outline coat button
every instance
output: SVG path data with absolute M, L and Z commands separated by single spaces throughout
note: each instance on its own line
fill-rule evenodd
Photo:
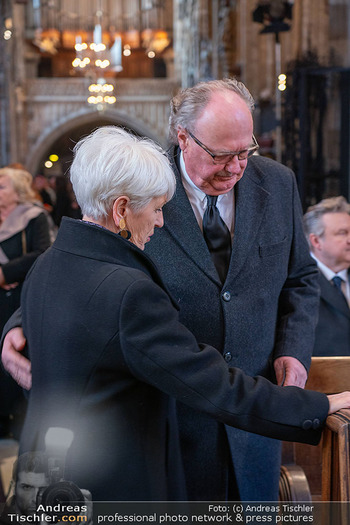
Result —
M 222 294 L 222 297 L 224 301 L 229 302 L 231 298 L 231 296 L 230 292 L 226 291 Z
M 302 425 L 303 430 L 308 430 L 312 428 L 313 424 L 314 423 L 310 420 L 305 420 Z
M 232 358 L 232 356 L 231 352 L 225 352 L 223 356 L 226 362 L 230 362 Z
M 320 420 L 316 418 L 313 421 L 312 428 L 316 430 L 316 429 L 320 428 Z

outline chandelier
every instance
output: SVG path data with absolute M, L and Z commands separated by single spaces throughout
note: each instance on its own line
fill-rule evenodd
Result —
M 171 43 L 170 33 L 172 25 L 171 16 L 166 17 L 165 13 L 172 13 L 172 0 L 32 0 L 32 23 L 35 34 L 33 42 L 42 52 L 54 55 L 62 50 L 73 50 L 75 55 L 71 60 L 72 74 L 89 78 L 90 82 L 87 101 L 100 109 L 107 104 L 112 104 L 116 102 L 113 83 L 106 80 L 114 77 L 123 70 L 122 60 L 126 60 L 135 53 L 137 58 L 143 50 L 146 60 L 159 56 Z M 164 23 L 167 19 L 169 27 Z
M 89 104 L 96 105 L 99 110 L 103 109 L 105 104 L 110 105 L 116 103 L 116 98 L 113 93 L 114 91 L 114 85 L 106 83 L 105 78 L 99 78 L 96 83 L 90 84 L 89 89 L 90 94 L 87 100 Z
M 136 48 L 143 48 L 147 55 L 152 50 L 156 55 L 164 50 L 171 42 L 170 34 L 172 27 L 172 6 L 173 0 L 32 0 L 32 9 L 28 10 L 29 25 L 31 23 L 35 33 L 33 41 L 43 52 L 54 54 L 61 48 L 68 48 L 73 47 L 77 44 L 92 43 L 94 42 L 107 47 L 102 51 L 111 49 L 117 37 L 121 39 L 123 49 L 131 51 Z M 127 52 L 123 55 L 130 56 Z
M 88 41 L 86 32 L 75 35 L 75 48 L 76 56 L 72 63 L 73 67 L 84 72 L 84 74 L 89 75 L 91 82 L 88 88 L 89 92 L 87 99 L 88 103 L 96 106 L 97 109 L 101 111 L 108 105 L 113 105 L 116 101 L 114 94 L 114 88 L 113 84 L 107 83 L 105 79 L 100 76 L 104 70 L 108 69 L 117 72 L 122 71 L 121 58 L 121 39 L 120 35 L 114 35 L 114 42 L 109 46 L 103 42 L 102 19 L 103 14 L 102 9 L 102 0 L 98 0 L 98 8 L 96 12 L 96 23 L 92 35 L 92 41 Z
M 92 68 L 98 71 L 104 70 L 108 68 L 118 72 L 122 71 L 121 58 L 121 35 L 108 33 L 104 36 L 102 25 L 103 12 L 102 9 L 102 0 L 98 0 L 98 8 L 96 12 L 96 22 L 92 34 L 92 38 L 89 43 L 89 34 L 85 31 L 81 31 L 75 35 L 75 43 L 74 48 L 76 52 L 76 57 L 72 63 L 73 67 L 82 70 L 87 71 Z

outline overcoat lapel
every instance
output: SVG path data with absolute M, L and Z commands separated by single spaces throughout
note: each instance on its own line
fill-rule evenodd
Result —
M 261 185 L 261 181 L 252 169 L 249 169 L 249 162 L 242 179 L 235 185 L 235 227 L 230 266 L 228 276 L 229 279 L 235 279 L 242 269 L 248 256 L 255 238 L 259 231 L 261 223 L 263 219 L 270 194 Z
M 175 171 L 177 182 L 175 198 L 168 203 L 164 209 L 164 227 L 192 260 L 194 264 L 200 268 L 208 277 L 214 281 L 221 287 L 221 283 L 203 236 L 181 181 L 179 173 Z
M 231 259 L 228 277 L 233 278 L 238 274 L 244 265 L 253 241 L 259 230 L 260 225 L 264 215 L 270 193 L 261 187 L 261 180 L 254 169 L 249 168 L 249 162 L 242 179 L 235 187 L 235 228 Z M 183 186 L 177 165 L 173 159 L 173 167 L 177 180 L 176 197 L 168 203 L 164 209 L 165 229 L 173 236 L 184 251 L 201 270 L 221 288 L 222 285 L 202 234 Z
M 320 271 L 320 280 L 319 282 L 321 291 L 321 295 L 322 299 L 330 304 L 339 311 L 347 317 L 350 318 L 350 309 L 347 305 L 346 300 L 343 299 L 338 291 L 332 286 Z

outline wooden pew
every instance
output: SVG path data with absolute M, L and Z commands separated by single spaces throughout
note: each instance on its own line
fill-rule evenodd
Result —
M 328 417 L 321 442 L 317 447 L 296 443 L 283 443 L 282 462 L 280 484 L 280 498 L 284 501 L 350 501 L 350 410 L 343 410 Z M 335 357 L 313 357 L 306 388 L 312 390 L 316 390 L 328 394 L 338 393 L 350 389 L 350 356 L 337 356 Z

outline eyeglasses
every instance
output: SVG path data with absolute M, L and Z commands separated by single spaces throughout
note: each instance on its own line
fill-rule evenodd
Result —
M 190 136 L 198 146 L 199 146 L 211 156 L 214 164 L 226 164 L 230 162 L 236 155 L 239 160 L 245 160 L 252 156 L 259 148 L 259 146 L 253 134 L 252 137 L 253 141 L 253 145 L 247 149 L 236 152 L 225 153 L 219 154 L 214 154 L 189 131 L 187 130 Z

